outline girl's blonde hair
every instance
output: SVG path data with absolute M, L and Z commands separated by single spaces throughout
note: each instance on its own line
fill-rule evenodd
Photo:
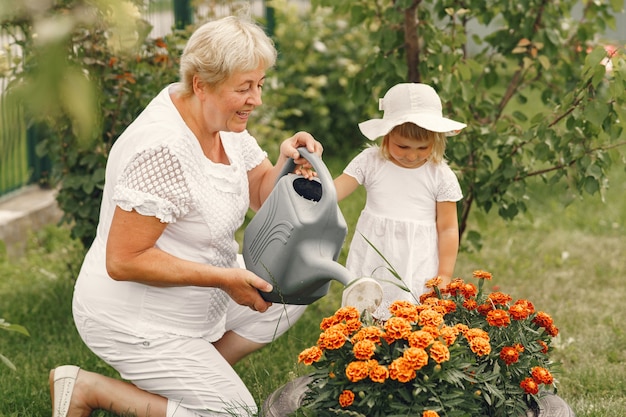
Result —
M 215 87 L 230 77 L 233 73 L 252 71 L 262 66 L 266 69 L 274 66 L 277 56 L 277 52 L 273 42 L 260 27 L 247 17 L 243 16 L 229 16 L 224 18 L 206 23 L 201 26 L 192 34 L 185 47 L 181 57 L 180 66 L 181 96 L 189 96 L 193 94 L 193 78 L 196 74 L 202 81 L 210 87 Z
M 444 160 L 446 144 L 446 137 L 445 133 L 434 132 L 423 128 L 411 122 L 406 122 L 393 128 L 389 133 L 384 136 L 380 149 L 381 154 L 385 159 L 390 160 L 391 158 L 388 149 L 389 136 L 392 132 L 406 138 L 414 139 L 423 142 L 433 142 L 432 152 L 428 160 L 438 164 Z

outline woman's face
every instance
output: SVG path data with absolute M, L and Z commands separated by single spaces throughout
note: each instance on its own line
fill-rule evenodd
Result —
M 246 129 L 247 123 L 251 112 L 262 103 L 261 97 L 263 85 L 265 81 L 265 68 L 261 66 L 254 71 L 236 73 L 215 88 L 205 90 L 204 110 L 203 111 L 206 123 L 213 131 L 223 131 L 240 132 Z
M 393 131 L 388 134 L 388 152 L 392 161 L 397 165 L 406 168 L 416 168 L 424 164 L 432 153 L 433 145 L 434 140 L 423 141 L 402 136 Z

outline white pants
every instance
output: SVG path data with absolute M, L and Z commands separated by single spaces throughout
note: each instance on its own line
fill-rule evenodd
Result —
M 169 334 L 160 334 L 151 339 L 121 332 L 104 325 L 86 314 L 80 305 L 74 304 L 74 317 L 78 331 L 87 346 L 97 355 L 119 372 L 122 378 L 131 382 L 141 389 L 168 398 L 167 417 L 226 416 L 254 416 L 258 411 L 253 397 L 241 379 L 210 342 L 202 338 L 195 338 Z M 241 336 L 257 343 L 268 343 L 281 335 L 300 318 L 307 306 L 273 304 L 265 313 L 259 313 L 231 301 L 227 314 L 226 331 L 231 330 Z

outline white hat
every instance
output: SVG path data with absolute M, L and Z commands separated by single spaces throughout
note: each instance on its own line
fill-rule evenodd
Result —
M 414 83 L 400 83 L 389 89 L 383 98 L 379 100 L 379 109 L 384 111 L 383 118 L 367 120 L 359 124 L 360 131 L 370 140 L 374 140 L 389 133 L 393 128 L 406 122 L 410 122 L 430 131 L 445 133 L 452 136 L 468 125 L 443 117 L 441 100 L 433 88 L 426 84 Z

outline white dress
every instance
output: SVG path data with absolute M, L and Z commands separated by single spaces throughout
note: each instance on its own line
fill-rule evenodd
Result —
M 436 276 L 438 271 L 438 239 L 436 225 L 436 203 L 445 201 L 456 202 L 462 198 L 462 192 L 456 175 L 445 162 L 439 163 L 427 162 L 419 168 L 403 168 L 383 158 L 378 147 L 369 147 L 353 159 L 343 172 L 355 178 L 366 189 L 366 204 L 358 220 L 347 258 L 346 267 L 357 277 L 374 277 L 382 284 L 384 293 L 383 302 L 375 314 L 381 318 L 386 315 L 386 309 L 392 301 L 401 299 L 415 302 L 425 290 L 424 285 L 426 281 Z M 392 266 L 412 294 L 397 288 L 398 279 L 388 270 Z M 371 246 L 363 237 L 370 241 Z M 376 252 L 372 245 L 381 253 Z

